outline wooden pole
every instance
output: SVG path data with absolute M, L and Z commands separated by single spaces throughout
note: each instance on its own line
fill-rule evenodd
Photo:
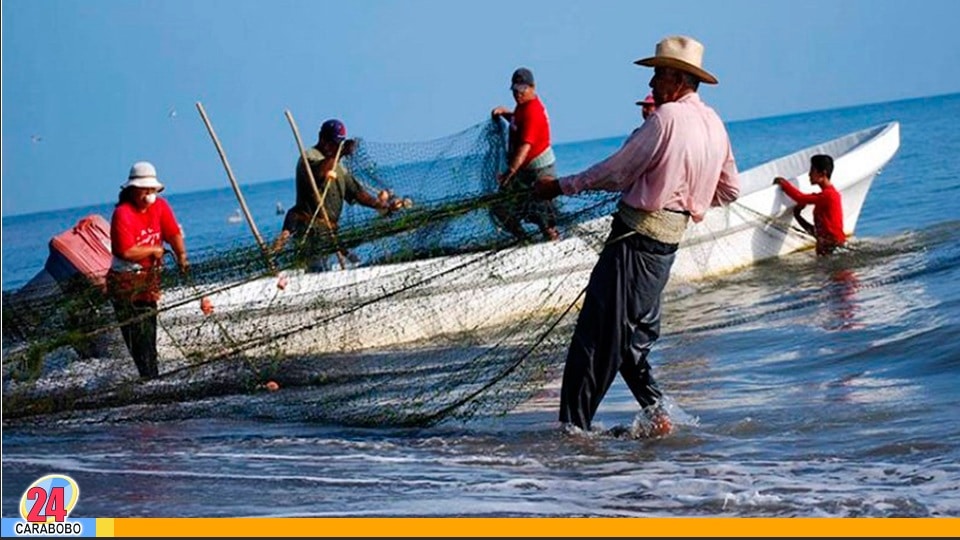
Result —
M 308 176 L 309 182 L 314 193 L 315 199 L 324 222 L 328 229 L 334 242 L 337 257 L 342 269 L 346 269 L 346 262 L 343 254 L 340 249 L 334 226 L 330 220 L 324 204 L 324 198 L 330 183 L 325 177 L 325 188 L 322 196 L 317 187 L 314 175 L 309 163 L 297 126 L 289 110 L 285 110 L 284 113 L 292 129 L 305 170 Z M 337 162 L 343 145 L 342 141 L 337 152 L 332 170 L 335 170 Z M 307 234 L 314 223 L 312 218 L 307 230 Z
M 239 203 L 242 211 L 263 255 L 268 267 L 271 271 L 275 271 L 275 267 L 272 260 L 270 253 L 257 228 L 233 173 L 221 144 L 211 124 L 201 103 L 197 101 L 196 106 L 215 145 Z
M 328 178 L 325 178 L 325 184 L 323 192 L 319 196 L 319 205 L 325 209 L 324 204 L 325 198 L 332 183 Z M 338 148 L 334 158 L 333 164 L 330 170 L 336 174 L 336 168 L 338 164 L 344 144 L 344 141 L 341 141 L 338 146 Z M 315 194 L 316 192 L 316 188 L 315 184 L 311 184 L 314 186 Z

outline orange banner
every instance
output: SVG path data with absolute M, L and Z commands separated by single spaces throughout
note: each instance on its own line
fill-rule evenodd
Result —
M 344 518 L 124 518 L 110 519 L 113 534 L 118 537 L 198 536 L 203 537 L 301 537 L 305 536 L 372 537 L 691 537 L 701 536 L 718 537 L 912 537 L 955 536 L 960 529 L 960 518 L 406 518 Z M 98 537 L 102 529 L 98 520 Z

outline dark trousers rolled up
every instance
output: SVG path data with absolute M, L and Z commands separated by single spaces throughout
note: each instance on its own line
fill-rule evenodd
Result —
M 596 412 L 618 371 L 624 379 L 640 406 L 645 408 L 658 403 L 662 395 L 651 373 L 647 357 L 651 347 L 660 335 L 661 296 L 675 258 L 677 244 L 667 244 L 633 232 L 615 216 L 611 233 L 592 272 L 566 360 L 561 391 L 560 421 L 588 430 Z
M 121 300 L 114 298 L 112 302 L 117 318 L 121 325 L 121 332 L 128 350 L 133 358 L 141 378 L 150 379 L 158 376 L 157 329 L 157 302 Z

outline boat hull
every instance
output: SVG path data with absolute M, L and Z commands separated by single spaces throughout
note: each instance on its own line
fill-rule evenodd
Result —
M 486 328 L 539 323 L 556 319 L 578 301 L 609 230 L 610 216 L 575 226 L 575 234 L 563 240 L 496 251 L 318 273 L 286 272 L 286 288 L 278 288 L 278 277 L 268 277 L 214 291 L 193 287 L 169 291 L 161 315 L 163 354 L 203 359 L 235 355 L 284 358 L 414 346 L 482 335 Z M 899 125 L 895 122 L 838 138 L 741 172 L 741 197 L 736 203 L 710 210 L 703 221 L 689 227 L 678 253 L 667 289 L 731 272 L 770 258 L 815 246 L 813 238 L 797 232 L 792 222 L 792 202 L 771 180 L 776 176 L 792 178 L 803 191 L 813 191 L 807 176 L 810 155 L 825 153 L 835 157 L 833 182 L 842 195 L 845 231 L 852 235 L 874 178 L 899 149 Z M 205 316 L 199 308 L 199 297 L 208 296 L 216 310 Z

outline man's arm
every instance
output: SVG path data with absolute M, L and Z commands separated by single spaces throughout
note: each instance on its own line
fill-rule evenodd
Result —
M 383 212 L 389 212 L 391 208 L 388 200 L 382 199 L 368 192 L 367 190 L 353 174 L 352 172 L 341 164 L 338 176 L 342 181 L 344 190 L 345 200 L 350 203 L 357 202 L 363 206 Z
M 127 261 L 138 262 L 148 258 L 161 259 L 164 254 L 164 250 L 162 246 L 135 245 L 121 252 L 118 256 Z
M 505 118 L 508 122 L 512 120 L 514 113 L 508 109 L 502 106 L 499 106 L 494 108 L 491 112 L 491 117 L 494 119 L 501 117 Z
M 178 266 L 182 272 L 187 272 L 189 265 L 183 235 L 182 228 L 177 220 L 172 208 L 166 200 L 161 199 L 156 202 L 161 205 L 161 215 L 160 220 L 163 240 L 167 242 L 171 247 L 175 255 Z
M 795 219 L 798 223 L 806 232 L 812 236 L 816 237 L 816 231 L 814 225 L 807 221 L 801 214 L 802 210 L 806 207 L 802 204 L 798 204 L 794 209 L 793 214 Z
M 389 212 L 391 209 L 389 201 L 381 199 L 372 195 L 364 189 L 360 189 L 356 194 L 356 198 L 357 202 L 364 206 L 381 211 Z
M 718 206 L 735 201 L 738 197 L 740 192 L 739 175 L 731 148 L 728 143 L 727 156 L 721 170 L 720 179 L 712 202 L 712 206 Z
M 500 176 L 500 185 L 506 185 L 516 174 L 522 165 L 524 164 L 532 146 L 530 143 L 523 143 L 519 148 L 511 160 L 508 171 Z
M 184 240 L 182 234 L 178 234 L 170 238 L 168 242 L 174 252 L 179 269 L 183 272 L 187 272 L 189 268 L 189 264 Z
M 807 194 L 802 192 L 783 177 L 777 177 L 774 181 L 775 184 L 779 185 L 784 192 L 793 200 L 798 203 L 803 205 L 812 204 L 817 204 L 820 200 L 820 193 L 815 193 Z
M 291 232 L 285 229 L 283 229 L 280 234 L 275 240 L 271 248 L 274 253 L 279 253 L 286 244 L 291 235 Z
M 663 138 L 663 134 L 659 120 L 656 116 L 652 116 L 633 134 L 619 150 L 605 160 L 593 166 L 584 172 L 562 178 L 559 183 L 563 194 L 571 195 L 587 190 L 600 190 L 614 192 L 621 192 L 634 182 L 647 170 L 660 148 Z

